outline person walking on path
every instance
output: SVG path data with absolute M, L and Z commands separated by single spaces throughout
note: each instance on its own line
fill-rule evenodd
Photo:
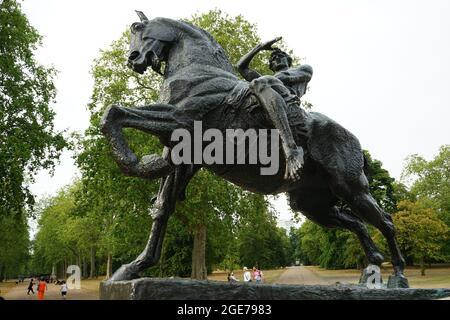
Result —
M 247 267 L 245 267 L 243 268 L 244 272 L 243 277 L 244 278 L 244 282 L 250 282 L 252 281 L 251 276 L 251 274 Z
M 63 299 L 64 299 L 65 301 L 66 297 L 68 291 L 68 287 L 65 280 L 64 282 L 63 280 L 61 287 L 61 294 Z
M 39 282 L 38 289 L 38 300 L 44 300 L 45 291 L 47 290 L 47 285 L 45 281 L 44 280 L 40 280 Z
M 239 280 L 234 276 L 234 272 L 232 272 L 228 274 L 228 282 L 238 282 Z
M 35 293 L 33 289 L 34 283 L 34 279 L 32 278 L 31 277 L 27 290 L 28 288 L 27 295 L 30 295 L 30 290 L 33 294 Z

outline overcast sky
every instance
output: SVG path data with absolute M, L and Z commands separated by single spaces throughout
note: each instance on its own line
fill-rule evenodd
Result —
M 369 150 L 374 158 L 381 160 L 393 177 L 399 179 L 405 157 L 417 152 L 430 160 L 438 151 L 439 146 L 450 143 L 450 131 L 448 123 L 450 116 L 450 0 L 418 1 L 311 0 L 281 1 L 244 1 L 240 0 L 166 1 L 137 0 L 117 1 L 28 0 L 23 3 L 23 9 L 31 23 L 44 37 L 43 47 L 38 52 L 38 58 L 42 63 L 55 66 L 59 71 L 56 83 L 58 92 L 56 105 L 56 128 L 83 131 L 88 125 L 88 113 L 86 109 L 93 83 L 89 72 L 93 59 L 99 56 L 99 50 L 107 48 L 113 40 L 117 39 L 128 25 L 138 20 L 134 9 L 144 11 L 149 18 L 160 16 L 177 19 L 217 8 L 233 16 L 241 14 L 249 21 L 258 25 L 260 37 L 265 41 L 281 35 L 289 47 L 315 69 L 310 88 L 304 98 L 314 105 L 314 109 L 334 119 L 356 135 L 364 148 Z M 53 194 L 57 189 L 71 181 L 76 171 L 70 154 L 65 152 L 53 178 L 44 172 L 39 174 L 32 190 L 36 195 Z M 275 201 L 276 208 L 284 217 L 287 210 L 286 200 Z

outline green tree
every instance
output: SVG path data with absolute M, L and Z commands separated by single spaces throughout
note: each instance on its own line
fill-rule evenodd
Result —
M 70 223 L 70 213 L 74 208 L 74 201 L 73 190 L 69 187 L 63 187 L 54 197 L 43 199 L 39 202 L 38 225 L 38 231 L 35 238 L 33 248 L 33 268 L 36 273 L 49 273 L 54 270 L 59 276 L 64 276 L 67 266 L 76 259 L 77 253 L 76 241 L 74 241 L 75 234 L 68 234 L 68 226 Z
M 421 156 L 416 154 L 408 157 L 402 174 L 402 181 L 406 184 L 410 186 L 410 192 L 411 196 L 409 200 L 413 201 L 416 199 L 426 199 L 430 205 L 436 212 L 441 220 L 445 222 L 450 228 L 450 145 L 444 145 L 440 147 L 438 154 L 432 160 L 428 161 Z M 447 239 L 442 249 L 444 255 L 450 257 L 450 239 Z
M 445 258 L 441 253 L 441 248 L 448 237 L 449 228 L 445 223 L 441 221 L 435 211 L 423 200 L 414 202 L 405 200 L 398 204 L 399 211 L 394 215 L 393 219 L 397 229 L 397 235 L 399 246 L 403 249 L 408 252 L 420 263 L 421 269 L 421 274 L 425 276 L 425 262 L 430 259 L 437 260 L 441 260 Z
M 323 251 L 322 238 L 324 238 L 324 231 L 321 227 L 309 220 L 306 220 L 298 230 L 299 246 L 299 256 L 301 262 L 307 265 L 320 265 L 319 258 Z
M 376 159 L 373 159 L 368 150 L 364 150 L 364 157 L 365 157 L 367 166 L 366 173 L 369 183 L 370 192 L 374 198 L 383 209 L 385 211 L 389 213 L 395 212 L 397 200 L 395 196 L 395 179 L 391 177 L 388 171 L 382 167 L 382 162 Z
M 233 17 L 219 10 L 212 10 L 208 12 L 200 15 L 195 15 L 187 21 L 209 32 L 223 48 L 232 64 L 236 65 L 240 58 L 261 42 L 258 32 L 257 25 L 253 24 L 246 20 L 240 15 Z M 253 59 L 251 67 L 263 74 L 271 74 L 272 72 L 268 66 L 268 58 L 270 54 L 268 51 L 263 51 Z
M 450 145 L 442 145 L 434 159 L 428 161 L 418 155 L 412 155 L 407 158 L 406 164 L 401 178 L 406 182 L 412 184 L 410 190 L 413 196 L 418 198 L 425 197 L 431 200 L 431 204 L 441 219 L 450 227 Z
M 30 243 L 27 223 L 25 215 L 14 216 L 10 215 L 3 217 L 1 224 L 0 225 L 0 282 L 8 278 L 14 278 L 21 274 L 25 273 L 29 255 Z
M 34 204 L 34 199 L 28 188 L 29 183 L 33 182 L 33 176 L 40 169 L 52 169 L 61 151 L 67 145 L 61 132 L 55 132 L 53 127 L 54 113 L 49 106 L 55 97 L 55 88 L 53 82 L 55 70 L 41 65 L 36 61 L 34 53 L 37 47 L 41 45 L 41 37 L 38 33 L 29 23 L 26 17 L 21 11 L 20 4 L 14 0 L 5 0 L 0 7 L 0 155 L 0 225 L 2 217 L 9 213 L 22 214 Z
M 289 231 L 289 241 L 288 256 L 288 260 L 289 264 L 295 264 L 297 260 L 299 260 L 300 256 L 299 255 L 298 249 L 300 245 L 300 241 L 298 233 L 298 229 L 294 228 L 296 227 L 291 227 Z
M 278 227 L 276 218 L 268 208 L 266 203 L 258 199 L 254 199 L 250 202 L 255 209 L 252 213 L 252 217 L 246 219 L 242 219 L 240 223 L 237 235 L 238 239 L 238 247 L 241 265 L 249 267 L 257 266 L 263 269 L 268 269 L 278 267 L 283 267 L 287 265 L 289 261 L 288 256 L 289 240 L 285 230 Z

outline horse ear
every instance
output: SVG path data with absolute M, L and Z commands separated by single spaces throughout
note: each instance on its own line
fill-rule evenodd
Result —
M 141 22 L 148 21 L 148 19 L 143 12 L 135 10 L 135 11 L 139 17 L 141 21 Z

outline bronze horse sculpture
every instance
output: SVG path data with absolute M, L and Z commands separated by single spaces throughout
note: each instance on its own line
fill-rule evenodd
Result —
M 396 242 L 394 226 L 390 215 L 384 212 L 372 197 L 364 170 L 365 161 L 358 139 L 352 134 L 333 120 L 317 112 L 307 112 L 299 106 L 288 111 L 289 121 L 301 115 L 306 120 L 308 135 L 294 124 L 290 125 L 296 143 L 305 150 L 304 164 L 299 179 L 294 181 L 285 178 L 284 165 L 286 160 L 280 150 L 280 171 L 274 175 L 260 175 L 261 164 L 183 164 L 175 165 L 171 162 L 170 149 L 174 146 L 170 136 L 174 130 L 181 128 L 192 130 L 194 121 L 201 121 L 204 129 L 213 128 L 223 131 L 227 129 L 270 129 L 274 127 L 258 106 L 258 100 L 247 90 L 249 83 L 238 78 L 223 49 L 209 33 L 189 23 L 163 18 L 148 19 L 139 11 L 141 21 L 133 24 L 129 60 L 129 66 L 135 71 L 142 74 L 149 67 L 163 75 L 164 79 L 158 104 L 129 108 L 114 105 L 107 108 L 102 121 L 102 131 L 111 144 L 114 159 L 125 174 L 149 179 L 161 178 L 160 188 L 152 209 L 153 224 L 148 242 L 142 253 L 133 262 L 121 266 L 109 281 L 131 280 L 139 277 L 140 272 L 158 262 L 169 216 L 173 213 L 177 201 L 183 201 L 185 190 L 190 180 L 201 167 L 249 191 L 265 194 L 287 193 L 291 208 L 296 211 L 300 211 L 309 219 L 327 228 L 343 228 L 355 232 L 370 264 L 380 266 L 383 259 L 368 233 L 363 221 L 371 224 L 381 231 L 388 244 L 394 269 L 394 277 L 405 279 L 403 273 L 405 263 Z M 122 133 L 122 128 L 134 128 L 156 136 L 165 147 L 162 156 L 150 155 L 138 159 L 129 147 Z M 340 209 L 335 205 L 341 199 L 350 209 Z

